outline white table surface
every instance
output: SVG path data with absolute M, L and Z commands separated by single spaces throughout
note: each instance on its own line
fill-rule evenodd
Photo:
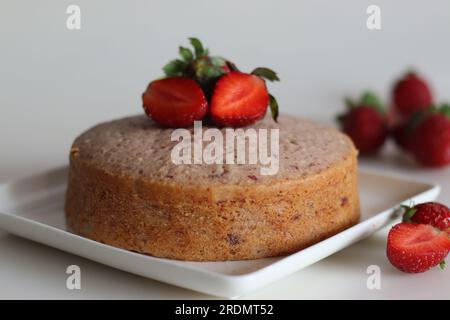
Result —
M 149 80 L 160 75 L 160 66 L 176 55 L 177 45 L 185 43 L 188 36 L 197 35 L 214 51 L 227 55 L 246 69 L 261 65 L 272 67 L 279 72 L 283 82 L 270 87 L 278 97 L 282 111 L 327 122 L 342 108 L 341 98 L 345 94 L 355 94 L 366 88 L 372 88 L 388 98 L 391 80 L 411 65 L 423 72 L 431 79 L 438 100 L 450 100 L 450 78 L 448 33 L 450 29 L 450 3 L 442 1 L 378 1 L 382 11 L 382 31 L 368 31 L 365 27 L 367 1 L 245 1 L 174 1 L 75 1 L 82 9 L 82 30 L 69 32 L 65 27 L 66 9 L 70 1 L 23 1 L 1 0 L 0 9 L 0 182 L 5 182 L 65 164 L 70 144 L 76 135 L 91 125 L 104 120 L 140 112 L 139 95 Z M 49 298 L 90 299 L 141 298 L 145 299 L 214 298 L 209 296 L 128 274 L 0 231 L 0 298 Z M 326 259 L 243 298 L 254 299 L 379 298 L 450 298 L 450 267 L 443 272 L 436 268 L 424 274 L 410 275 L 397 272 L 385 258 L 386 229 L 373 236 Z M 391 145 L 379 157 L 360 161 L 361 166 L 439 183 L 444 188 L 438 200 L 450 205 L 450 168 L 438 170 L 421 169 L 398 153 Z M 82 290 L 66 290 L 66 267 L 73 263 L 82 268 Z M 381 268 L 381 290 L 368 290 L 366 268 L 373 263 Z

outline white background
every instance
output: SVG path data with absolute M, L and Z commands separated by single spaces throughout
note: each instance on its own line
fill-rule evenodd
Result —
M 424 74 L 431 81 L 438 101 L 450 101 L 450 3 L 446 1 L 360 1 L 267 1 L 263 0 L 117 1 L 47 1 L 0 0 L 0 182 L 4 182 L 67 163 L 68 150 L 73 139 L 82 131 L 98 122 L 130 114 L 141 112 L 140 95 L 149 81 L 161 75 L 161 66 L 176 56 L 178 45 L 187 45 L 187 36 L 198 36 L 212 52 L 227 57 L 248 71 L 258 66 L 271 67 L 279 73 L 283 82 L 271 85 L 270 89 L 278 98 L 282 111 L 331 123 L 335 113 L 342 109 L 342 97 L 346 94 L 354 95 L 367 88 L 373 89 L 389 101 L 389 90 L 394 79 L 407 69 L 414 68 Z M 203 295 L 128 274 L 0 232 L 0 298 L 208 298 Z M 375 236 L 245 298 L 450 298 L 450 271 L 433 270 L 423 275 L 405 275 L 393 270 L 384 257 L 386 229 Z M 381 169 L 440 183 L 444 188 L 440 200 L 450 205 L 450 169 L 436 170 L 421 169 L 397 154 L 392 147 L 379 158 L 361 161 L 362 166 Z M 83 274 L 82 291 L 70 291 L 65 288 L 65 268 L 70 264 L 80 264 Z M 371 264 L 381 265 L 383 278 L 382 290 L 372 291 L 366 289 L 366 267 Z M 382 31 L 369 31 L 366 27 L 366 7 L 371 4 L 380 5 L 382 15 Z M 66 30 L 66 7 L 71 4 L 80 5 L 82 13 L 81 31 Z

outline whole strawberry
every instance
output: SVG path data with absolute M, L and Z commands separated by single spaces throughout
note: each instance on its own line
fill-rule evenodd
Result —
M 404 206 L 405 212 L 403 216 L 403 221 L 407 222 L 411 222 L 423 224 L 428 224 L 450 234 L 450 209 L 446 206 L 442 204 L 434 202 L 429 202 L 425 203 L 419 204 L 412 207 Z
M 402 222 L 394 226 L 388 234 L 387 247 L 386 253 L 391 264 L 401 271 L 409 273 L 419 273 L 424 272 L 437 265 L 444 266 L 445 264 L 444 260 L 450 249 L 450 239 L 446 233 L 426 224 L 419 224 L 406 222 Z
M 373 94 L 369 92 L 365 92 L 362 96 L 359 102 L 356 103 L 350 99 L 346 99 L 346 102 L 348 111 L 344 114 L 338 117 L 342 130 L 352 139 L 356 147 L 362 155 L 366 155 L 376 153 L 382 146 L 386 139 L 388 132 L 386 117 L 379 99 Z
M 394 85 L 393 92 L 393 101 L 395 109 L 400 115 L 406 119 L 418 111 L 426 109 L 432 105 L 433 101 L 432 94 L 428 84 L 422 79 L 414 73 L 408 73 Z
M 442 105 L 440 108 L 433 107 L 427 112 L 423 112 L 413 131 L 411 146 L 412 152 L 418 162 L 425 166 L 434 167 L 441 167 L 450 164 L 450 105 Z

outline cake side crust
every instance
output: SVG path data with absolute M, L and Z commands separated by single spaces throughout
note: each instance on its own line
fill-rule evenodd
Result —
M 69 179 L 65 208 L 68 227 L 76 233 L 91 239 L 122 248 L 155 256 L 182 260 L 209 261 L 252 259 L 288 254 L 299 250 L 333 235 L 357 223 L 360 217 L 359 200 L 357 186 L 357 152 L 353 149 L 342 161 L 319 173 L 305 178 L 282 181 L 269 185 L 260 184 L 250 185 L 213 185 L 196 186 L 186 184 L 158 182 L 111 174 L 91 162 L 79 158 L 75 152 L 71 155 Z

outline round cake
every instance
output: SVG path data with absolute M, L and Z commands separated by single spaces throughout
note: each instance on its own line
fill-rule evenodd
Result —
M 135 116 L 97 125 L 77 138 L 71 148 L 69 177 L 65 208 L 67 225 L 74 233 L 110 245 L 158 257 L 198 261 L 216 261 L 250 259 L 283 255 L 295 252 L 333 235 L 357 223 L 360 215 L 357 181 L 357 152 L 349 138 L 336 130 L 313 122 L 281 114 L 277 123 L 268 117 L 245 129 L 279 129 L 279 162 L 276 174 L 262 174 L 263 164 L 176 164 L 171 157 L 173 148 L 180 142 L 170 139 L 174 129 L 161 127 L 145 116 Z M 218 129 L 225 135 L 227 128 Z M 203 125 L 202 132 L 211 127 Z

